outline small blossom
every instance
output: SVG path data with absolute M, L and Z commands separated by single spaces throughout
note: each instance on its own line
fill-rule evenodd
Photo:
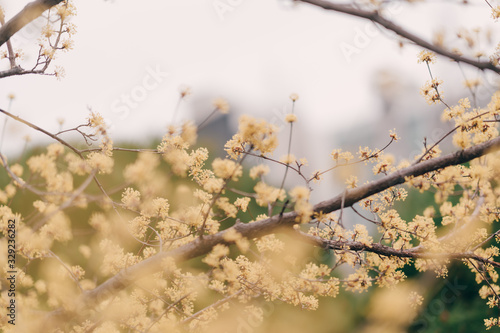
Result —
M 352 176 L 352 174 L 346 181 L 347 188 L 353 188 L 357 187 L 358 179 L 356 176 Z
M 192 93 L 192 91 L 190 87 L 185 85 L 183 85 L 179 87 L 179 91 L 181 98 L 185 98 L 191 95 Z
M 290 99 L 294 102 L 298 100 L 299 98 L 298 94 L 294 93 L 293 92 L 290 96 Z
M 242 174 L 242 166 L 231 160 L 227 159 L 216 158 L 213 162 L 212 166 L 215 176 L 225 179 L 229 179 L 237 181 Z
M 250 169 L 250 176 L 253 180 L 254 179 L 260 178 L 268 173 L 269 173 L 270 169 L 269 166 L 261 164 L 256 166 L 255 166 Z
M 497 22 L 500 17 L 500 6 L 495 6 L 497 7 L 492 8 L 492 18 Z
M 61 79 L 65 77 L 65 70 L 64 68 L 60 66 L 56 66 L 54 72 L 55 77 L 60 80 Z
M 73 49 L 74 45 L 74 44 L 73 40 L 69 39 L 65 39 L 62 43 L 61 47 L 62 49 L 67 51 Z
M 214 246 L 212 250 L 202 261 L 209 265 L 213 267 L 215 267 L 219 266 L 220 262 L 221 259 L 229 254 L 229 248 L 226 246 L 222 244 L 218 244 Z
M 108 174 L 112 172 L 114 164 L 114 160 L 110 157 L 104 154 L 96 152 L 93 152 L 88 155 L 87 159 L 88 163 L 92 169 L 95 169 L 99 171 L 99 173 L 106 174 Z
M 426 50 L 422 50 L 418 55 L 418 63 L 426 62 L 427 63 L 435 63 L 436 61 L 436 54 L 435 54 L 432 52 Z
M 121 200 L 125 207 L 126 208 L 132 210 L 137 210 L 140 205 L 140 192 L 135 190 L 131 188 L 126 188 L 122 194 L 122 198 Z
M 237 232 L 234 228 L 229 228 L 223 235 L 224 240 L 228 241 L 229 242 L 234 242 L 238 247 L 241 252 L 246 253 L 249 248 L 250 244 L 248 240 L 249 239 L 244 238 L 241 233 Z
M 250 201 L 250 198 L 246 197 L 244 198 L 237 198 L 234 204 L 237 208 L 244 212 L 246 212 L 248 205 Z
M 427 81 L 425 85 L 421 88 L 420 93 L 426 100 L 428 104 L 433 104 L 438 103 L 441 99 L 443 94 L 442 91 L 439 91 L 438 88 L 443 82 L 442 80 L 434 79 L 431 81 Z
M 322 172 L 319 170 L 315 170 L 312 174 L 310 178 L 316 183 L 322 180 Z
M 289 155 L 285 155 L 280 158 L 280 162 L 281 162 L 288 165 L 296 162 L 296 157 L 292 154 L 287 154 Z
M 279 200 L 283 200 L 285 197 L 285 192 L 282 188 L 281 190 L 272 186 L 266 184 L 262 182 L 260 182 L 255 185 L 254 190 L 257 195 L 256 200 L 257 204 L 261 206 L 266 206 L 269 204 Z
M 410 304 L 413 308 L 417 308 L 421 305 L 423 304 L 423 300 L 424 298 L 416 292 L 411 292 L 409 296 L 409 300 Z
M 47 37 L 45 38 L 50 38 L 54 33 L 55 32 L 53 28 L 50 24 L 46 24 L 46 25 L 42 27 L 42 36 Z
M 393 141 L 397 141 L 399 138 L 394 128 L 393 130 L 391 130 L 389 131 L 389 135 Z
M 227 114 L 229 111 L 229 104 L 225 99 L 221 98 L 216 98 L 213 103 L 214 107 L 218 110 L 223 114 Z
M 354 158 L 352 154 L 350 152 L 346 151 L 345 152 L 340 149 L 334 149 L 331 153 L 331 157 L 335 162 L 343 161 L 346 163 L 347 163 Z
M 297 121 L 297 116 L 293 114 L 287 114 L 285 117 L 285 121 L 288 123 L 293 123 Z
M 104 125 L 104 120 L 100 113 L 92 112 L 91 113 L 88 119 L 90 126 L 94 128 L 97 128 Z

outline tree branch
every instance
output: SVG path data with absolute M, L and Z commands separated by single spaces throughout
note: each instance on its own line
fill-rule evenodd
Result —
M 356 8 L 352 6 L 343 4 L 338 4 L 323 0 L 295 0 L 302 2 L 311 4 L 320 7 L 324 9 L 343 13 L 362 18 L 367 19 L 382 26 L 388 30 L 392 31 L 402 37 L 413 42 L 418 45 L 455 61 L 466 63 L 482 70 L 490 70 L 500 74 L 500 68 L 488 61 L 479 61 L 461 56 L 429 42 L 408 31 L 402 27 L 383 17 L 376 11 L 370 11 Z
M 26 25 L 41 15 L 45 11 L 58 4 L 64 0 L 37 0 L 28 4 L 17 14 L 13 17 L 4 25 L 0 29 L 0 47 L 6 42 L 16 33 Z
M 68 143 L 64 140 L 53 134 L 43 129 L 38 126 L 27 121 L 8 112 L 2 109 L 0 109 L 0 113 L 3 113 L 8 116 L 15 120 L 20 122 L 36 130 L 41 132 L 62 144 L 63 145 L 67 147 L 76 153 L 79 157 L 83 159 L 83 156 L 81 152 L 77 149 Z
M 408 249 L 396 249 L 382 244 L 374 243 L 368 246 L 360 242 L 352 241 L 338 241 L 323 239 L 319 237 L 300 232 L 295 232 L 294 236 L 298 237 L 302 240 L 314 245 L 325 249 L 340 250 L 348 250 L 360 252 L 366 251 L 385 256 L 390 256 L 402 258 L 440 259 L 472 259 L 486 264 L 490 264 L 495 267 L 500 268 L 500 263 L 484 258 L 476 254 L 472 251 L 457 253 L 433 253 L 423 252 L 421 247 Z
M 16 66 L 8 70 L 0 71 L 0 78 L 3 78 L 11 76 L 19 75 L 34 74 L 51 75 L 53 74 L 46 74 L 41 70 L 26 70 L 24 69 L 20 66 Z
M 177 261 L 185 261 L 208 253 L 216 244 L 231 244 L 224 239 L 224 235 L 229 229 L 234 229 L 248 239 L 257 238 L 274 232 L 278 232 L 284 228 L 294 225 L 298 216 L 296 212 L 283 213 L 266 219 L 250 223 L 239 223 L 230 228 L 212 235 L 208 235 L 201 238 L 197 238 L 191 242 L 173 250 L 159 253 L 135 265 L 124 269 L 94 289 L 86 292 L 77 299 L 77 304 L 73 311 L 59 309 L 50 313 L 47 318 L 47 323 L 55 324 L 60 320 L 81 316 L 89 309 L 93 308 L 102 301 L 131 285 L 135 280 L 162 271 L 162 261 L 170 257 Z M 407 177 L 417 176 L 449 166 L 460 164 L 500 149 L 500 137 L 491 140 L 463 150 L 444 156 L 424 161 L 418 164 L 397 171 L 380 179 L 357 188 L 347 190 L 332 199 L 322 202 L 314 206 L 314 213 L 329 213 L 340 209 L 344 200 L 343 207 L 349 207 L 358 201 L 396 185 L 404 183 Z M 363 251 L 370 251 L 386 255 L 415 258 L 430 255 L 417 251 L 404 251 L 378 245 L 360 247 L 357 242 L 353 242 L 352 249 Z M 485 259 L 469 253 L 446 255 L 458 258 L 469 258 L 485 262 Z M 321 246 L 335 247 L 335 243 L 321 244 Z M 499 265 L 493 262 L 489 262 L 493 265 Z

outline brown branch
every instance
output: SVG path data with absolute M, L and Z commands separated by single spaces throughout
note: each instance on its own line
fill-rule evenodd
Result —
M 1 71 L 0 72 L 0 78 L 3 78 L 11 76 L 20 75 L 34 74 L 45 75 L 55 75 L 53 74 L 48 74 L 41 70 L 26 70 L 22 68 L 23 67 L 17 65 L 17 66 L 7 70 Z
M 461 56 L 457 54 L 447 50 L 442 47 L 433 44 L 421 38 L 382 16 L 376 11 L 363 10 L 349 5 L 334 3 L 323 0 L 294 0 L 311 4 L 320 7 L 324 9 L 342 13 L 366 19 L 378 24 L 406 39 L 411 41 L 417 45 L 458 62 L 466 63 L 482 70 L 488 69 L 500 74 L 500 68 L 488 61 L 479 61 Z
M 162 261 L 169 257 L 180 262 L 207 254 L 216 244 L 230 244 L 224 238 L 225 233 L 230 229 L 234 229 L 248 239 L 252 239 L 280 231 L 297 223 L 295 218 L 299 215 L 295 212 L 289 212 L 251 223 L 239 223 L 230 228 L 212 235 L 207 235 L 202 238 L 197 238 L 191 242 L 170 251 L 161 252 L 139 263 L 124 269 L 94 289 L 86 292 L 79 297 L 73 311 L 59 309 L 50 313 L 47 317 L 47 322 L 56 325 L 61 320 L 65 320 L 83 315 L 87 309 L 94 308 L 97 304 L 129 286 L 138 279 L 162 271 Z M 320 203 L 314 206 L 314 212 L 330 213 L 341 208 L 344 199 L 344 207 L 349 207 L 358 201 L 396 185 L 404 183 L 407 177 L 417 176 L 449 166 L 460 164 L 500 149 L 500 137 L 491 140 L 463 150 L 444 156 L 424 161 L 418 164 L 399 170 L 380 179 L 357 188 L 347 190 L 341 194 L 331 199 Z M 379 251 L 387 255 L 415 257 L 424 257 L 429 255 L 419 251 L 407 252 L 387 247 L 381 248 L 378 244 L 370 247 L 359 247 L 359 251 Z M 470 253 L 460 253 L 458 254 L 446 254 L 447 257 L 469 258 L 485 262 L 485 259 Z M 500 265 L 493 262 L 488 262 L 494 265 Z M 357 246 L 354 241 L 353 250 Z
M 294 234 L 303 240 L 314 245 L 325 249 L 340 250 L 347 250 L 361 252 L 365 251 L 374 253 L 385 256 L 390 256 L 402 258 L 440 259 L 455 259 L 459 260 L 466 259 L 472 259 L 486 264 L 490 264 L 495 267 L 500 268 L 500 263 L 482 257 L 470 251 L 458 253 L 434 253 L 417 251 L 416 248 L 408 249 L 398 249 L 377 243 L 374 243 L 368 246 L 360 242 L 352 241 L 340 241 L 328 240 L 315 236 L 300 232 L 295 232 Z
M 0 71 L 0 78 L 2 78 L 15 75 L 19 75 L 23 73 L 23 69 L 19 66 L 18 66 L 2 71 Z
M 2 78 L 15 75 L 20 75 L 24 74 L 24 70 L 19 66 L 18 66 L 2 71 L 0 71 L 0 78 Z
M 64 0 L 37 0 L 28 4 L 17 14 L 13 17 L 4 25 L 0 29 L 0 46 L 7 42 L 11 37 L 26 25 L 41 15 L 45 11 L 58 4 Z
M 422 156 L 415 161 L 414 164 L 417 164 L 421 162 L 429 152 L 433 150 L 433 148 L 434 148 L 446 138 L 453 133 L 463 125 L 458 125 L 455 127 L 447 133 L 437 141 L 429 148 L 422 154 Z M 492 111 L 487 111 L 482 113 L 467 120 L 466 122 L 468 122 L 487 114 L 491 112 Z M 448 109 L 450 109 L 449 106 Z
M 63 145 L 67 147 L 76 153 L 79 157 L 83 159 L 83 156 L 80 151 L 68 143 L 64 140 L 53 134 L 43 129 L 38 126 L 23 119 L 8 112 L 4 110 L 0 109 L 0 112 L 3 113 L 8 116 L 15 120 L 20 122 L 36 130 L 41 132 L 62 144 Z

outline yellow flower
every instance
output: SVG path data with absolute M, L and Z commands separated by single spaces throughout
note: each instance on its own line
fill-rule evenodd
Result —
M 229 112 L 229 105 L 227 101 L 225 99 L 221 98 L 218 98 L 214 100 L 213 104 L 215 108 L 221 112 L 221 113 L 226 114 Z
M 420 93 L 423 97 L 424 96 L 428 104 L 433 104 L 438 103 L 441 99 L 443 94 L 442 91 L 439 91 L 438 88 L 443 82 L 442 80 L 434 79 L 431 81 L 427 81 L 425 85 L 421 88 Z
M 290 191 L 290 195 L 292 199 L 295 203 L 294 210 L 298 215 L 296 221 L 301 223 L 305 223 L 309 222 L 313 213 L 312 205 L 309 203 L 310 191 L 308 188 L 299 186 Z
M 42 35 L 47 38 L 49 38 L 54 34 L 54 30 L 50 24 L 46 24 L 46 25 L 42 27 Z
M 265 206 L 278 200 L 283 200 L 285 197 L 285 192 L 283 189 L 279 190 L 279 189 L 261 182 L 260 182 L 255 185 L 254 190 L 257 195 L 256 200 L 257 204 L 261 206 Z
M 18 177 L 21 177 L 23 173 L 24 169 L 21 165 L 16 163 L 17 164 L 12 165 L 10 168 L 13 174 L 14 174 Z
M 293 92 L 290 96 L 290 99 L 294 102 L 298 100 L 299 98 L 298 94 L 294 93 Z
M 61 48 L 67 51 L 68 50 L 69 50 L 73 49 L 74 43 L 73 41 L 69 39 L 66 39 L 62 41 L 62 43 Z
M 60 80 L 60 79 L 64 78 L 66 73 L 64 68 L 60 66 L 56 66 L 54 70 L 54 74 L 56 78 Z
M 399 138 L 394 128 L 393 130 L 391 130 L 389 131 L 389 135 L 393 141 L 397 141 Z
M 261 152 L 264 156 L 266 153 L 270 153 L 274 151 L 278 144 L 277 132 L 278 128 L 273 125 L 268 123 L 264 120 L 259 120 L 249 116 L 245 115 L 239 118 L 239 138 L 241 142 L 249 144 L 254 149 Z
M 293 201 L 308 200 L 309 200 L 310 192 L 310 190 L 305 187 L 300 186 L 293 188 L 290 192 L 290 196 L 291 196 Z
M 285 155 L 280 158 L 280 162 L 287 164 L 291 164 L 296 162 L 296 157 L 292 154 L 287 154 L 289 155 Z
M 344 160 L 346 164 L 347 163 L 354 158 L 352 154 L 349 152 L 343 152 L 342 149 L 334 149 L 331 153 L 331 157 L 334 161 L 339 162 L 339 160 Z
M 64 2 L 56 6 L 56 12 L 59 17 L 64 21 L 67 17 L 74 16 L 76 13 L 76 9 L 74 5 L 72 3 L 68 2 Z
M 122 194 L 122 198 L 121 200 L 125 207 L 126 208 L 132 210 L 137 210 L 140 205 L 140 192 L 132 189 L 133 188 L 126 188 Z
M 104 125 L 104 120 L 102 116 L 99 113 L 95 112 L 91 112 L 91 114 L 88 119 L 91 127 L 96 128 Z
M 297 116 L 293 114 L 287 114 L 285 117 L 285 121 L 288 123 L 292 123 L 297 121 Z
M 427 63 L 435 63 L 436 61 L 436 54 L 435 54 L 432 52 L 426 50 L 422 50 L 418 55 L 418 63 L 426 62 Z
M 181 98 L 185 98 L 191 95 L 192 93 L 192 91 L 190 87 L 185 85 L 183 85 L 179 87 L 179 91 Z
M 87 160 L 91 168 L 96 169 L 101 173 L 104 174 L 108 174 L 112 172 L 114 164 L 114 160 L 110 157 L 104 154 L 96 152 L 93 152 L 88 155 Z
M 244 238 L 241 233 L 238 232 L 233 228 L 228 229 L 223 235 L 224 240 L 225 240 L 229 242 L 233 242 L 237 245 L 241 252 L 246 253 L 249 248 L 250 244 L 248 240 L 249 239 Z
M 500 17 L 500 6 L 495 6 L 497 7 L 492 8 L 492 18 L 497 22 Z
M 255 166 L 250 169 L 250 177 L 253 179 L 260 178 L 268 173 L 269 173 L 270 169 L 269 166 L 261 164 L 256 166 Z
M 347 188 L 353 188 L 357 187 L 358 179 L 356 176 L 352 176 L 352 174 L 345 182 L 347 186 Z
M 245 198 L 237 198 L 235 202 L 234 203 L 235 206 L 241 210 L 241 211 L 246 212 L 248 205 L 251 199 L 247 197 L 243 197 Z
M 212 250 L 202 261 L 211 266 L 215 267 L 219 266 L 220 262 L 221 259 L 229 254 L 229 248 L 226 246 L 222 244 L 218 244 L 214 246 Z
M 227 159 L 216 158 L 212 163 L 212 166 L 215 176 L 225 179 L 229 179 L 237 181 L 242 174 L 242 166 L 231 160 Z

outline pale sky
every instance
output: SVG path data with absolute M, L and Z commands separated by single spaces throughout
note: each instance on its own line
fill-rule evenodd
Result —
M 375 120 L 381 115 L 381 98 L 373 83 L 377 72 L 387 70 L 397 76 L 401 86 L 410 89 L 405 95 L 414 108 L 422 106 L 422 113 L 430 112 L 417 90 L 429 79 L 427 69 L 415 60 L 420 48 L 409 46 L 400 49 L 392 34 L 378 30 L 370 22 L 330 12 L 304 4 L 292 7 L 288 1 L 268 0 L 221 0 L 145 1 L 117 0 L 113 1 L 87 0 L 74 2 L 79 13 L 73 21 L 77 26 L 74 50 L 59 55 L 54 63 L 65 67 L 66 77 L 59 81 L 52 77 L 30 75 L 0 79 L 0 108 L 8 109 L 8 93 L 16 94 L 10 111 L 54 133 L 59 129 L 57 119 L 64 118 L 68 127 L 84 123 L 90 107 L 104 116 L 110 124 L 114 141 L 139 141 L 144 138 L 160 137 L 171 119 L 181 84 L 190 86 L 194 93 L 181 110 L 181 119 L 194 118 L 191 104 L 204 105 L 206 114 L 212 110 L 211 101 L 217 97 L 226 97 L 232 108 L 232 120 L 235 125 L 239 114 L 246 113 L 269 120 L 290 111 L 289 95 L 294 92 L 300 95 L 296 110 L 299 118 L 294 145 L 296 157 L 307 156 L 315 165 L 311 169 L 323 169 L 331 149 L 335 148 L 335 133 L 343 132 L 350 127 Z M 477 5 L 466 8 L 446 2 L 398 6 L 387 12 L 388 17 L 424 37 L 441 28 L 485 26 L 485 22 L 497 29 L 490 17 L 489 8 L 481 1 L 471 1 Z M 24 135 L 29 134 L 36 143 L 47 139 L 24 126 L 9 120 L 3 143 L 3 152 L 12 155 L 21 149 Z M 25 55 L 24 68 L 35 62 L 36 50 L 31 46 L 36 43 L 38 26 L 35 22 L 14 37 L 14 48 L 23 47 Z M 445 79 L 450 78 L 450 86 L 459 84 L 456 67 L 442 57 L 434 69 Z M 6 9 L 8 19 L 28 1 L 0 1 L 0 5 Z M 356 51 L 346 57 L 346 44 Z M 222 4 L 229 10 L 222 12 L 215 7 Z M 0 70 L 8 64 L 2 61 Z

